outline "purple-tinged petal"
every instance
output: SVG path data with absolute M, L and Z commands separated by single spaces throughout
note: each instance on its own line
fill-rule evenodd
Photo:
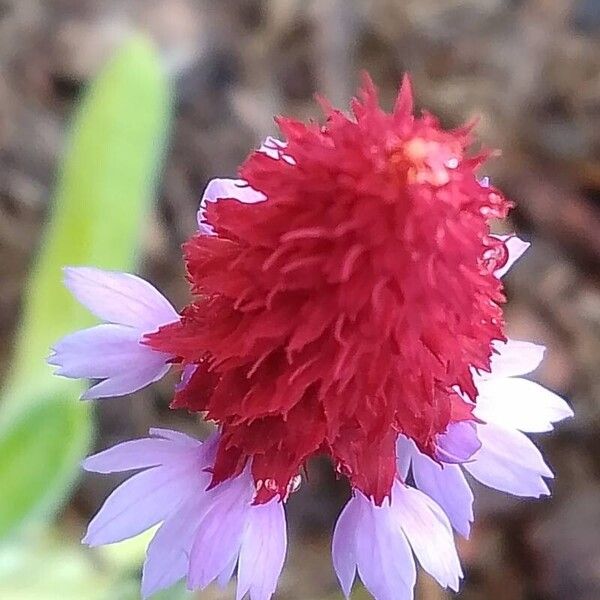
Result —
M 357 521 L 356 542 L 356 552 L 358 573 L 363 583 L 376 600 L 385 600 L 412 599 L 416 577 L 416 569 L 415 562 L 406 538 L 398 526 L 396 517 L 388 504 L 377 507 L 359 493 L 350 502 L 360 502 L 360 515 Z
M 229 563 L 225 569 L 221 572 L 217 578 L 217 585 L 222 588 L 226 588 L 234 575 L 236 567 L 238 563 L 238 556 L 234 555 Z
M 163 428 L 149 428 L 149 434 L 150 436 L 169 440 L 178 444 L 193 448 L 201 444 L 202 442 L 182 432 Z M 204 443 L 208 442 L 207 439 Z
M 69 267 L 64 269 L 65 277 L 65 284 L 77 300 L 103 321 L 130 326 L 148 334 L 160 326 L 178 320 L 179 316 L 168 300 L 149 283 L 138 277 L 127 273 L 109 271 L 88 267 Z
M 228 570 L 231 564 L 237 557 L 240 550 L 245 522 L 247 514 L 247 508 L 237 504 L 228 504 L 225 510 L 215 505 L 211 507 L 201 524 L 192 547 L 190 558 L 190 566 L 188 574 L 188 586 L 190 590 L 203 589 L 220 576 L 223 572 Z
M 453 537 L 451 525 L 442 509 L 429 497 L 419 490 L 395 482 L 392 493 L 392 509 L 395 519 L 407 538 L 422 567 L 444 587 L 448 587 L 455 591 L 458 590 L 460 580 L 463 576 Z
M 509 270 L 512 266 L 524 253 L 530 246 L 530 243 L 524 241 L 514 235 L 496 235 L 495 237 L 504 241 L 508 251 L 508 259 L 504 266 L 494 272 L 495 276 L 499 278 L 503 277 Z
M 249 471 L 245 470 L 239 477 L 224 482 L 210 492 L 210 505 L 201 522 L 191 550 L 188 583 L 190 589 L 203 589 L 229 567 L 232 561 L 239 553 L 254 489 Z
M 417 488 L 429 496 L 443 509 L 455 530 L 465 538 L 469 537 L 471 524 L 474 519 L 473 510 L 473 493 L 459 465 L 448 464 L 440 465 L 428 457 L 420 453 L 412 459 L 412 473 Z
M 107 378 L 121 373 L 137 363 L 155 359 L 160 356 L 162 364 L 166 363 L 165 356 L 154 351 L 150 348 L 140 344 L 140 333 L 136 330 L 122 325 L 110 324 L 103 324 L 90 328 L 81 330 L 64 337 L 55 344 L 52 349 L 53 353 L 48 359 L 48 363 L 58 367 L 54 374 L 71 378 Z
M 355 578 L 357 566 L 356 549 L 356 532 L 360 515 L 360 506 L 357 501 L 351 500 L 346 505 L 342 511 L 336 523 L 333 535 L 332 546 L 332 556 L 334 568 L 342 590 L 346 598 L 350 597 L 352 586 Z
M 543 432 L 552 431 L 554 423 L 573 416 L 573 411 L 565 401 L 557 395 L 539 384 L 525 379 L 517 378 L 494 378 L 483 381 L 477 383 L 479 395 L 474 415 L 483 421 L 500 425 L 510 429 L 516 429 L 526 432 Z
M 127 441 L 88 457 L 83 462 L 84 469 L 91 472 L 104 473 L 120 472 L 171 464 L 179 465 L 185 461 L 193 461 L 198 459 L 198 453 L 186 446 L 178 444 L 166 439 L 154 438 L 146 438 L 135 440 Z M 202 444 L 198 441 L 197 446 L 199 451 Z
M 482 443 L 481 449 L 473 456 L 473 460 L 463 465 L 466 470 L 476 479 L 486 486 L 518 496 L 537 497 L 550 494 L 543 477 L 552 478 L 553 474 L 544 461 L 541 454 L 533 442 L 523 433 L 491 423 L 477 425 L 478 435 Z
M 181 377 L 179 383 L 175 387 L 176 392 L 182 391 L 187 385 L 198 368 L 198 364 L 189 363 L 184 366 L 181 373 Z
M 189 556 L 194 539 L 205 509 L 206 495 L 202 494 L 194 494 L 163 522 L 148 547 L 142 575 L 142 596 L 147 598 L 158 591 L 167 588 L 187 575 L 189 563 Z
M 462 463 L 470 459 L 471 457 L 481 446 L 474 423 L 465 421 L 451 423 L 444 433 L 437 436 L 436 458 L 442 462 L 449 463 Z
M 253 188 L 244 179 L 217 178 L 211 180 L 206 187 L 197 212 L 197 221 L 200 232 L 209 235 L 215 234 L 213 228 L 206 220 L 205 216 L 206 210 L 206 206 L 208 202 L 214 203 L 221 199 L 227 199 L 232 198 L 240 202 L 252 204 L 266 200 L 266 196 Z
M 116 397 L 132 393 L 141 389 L 159 380 L 166 375 L 170 368 L 170 364 L 164 364 L 158 356 L 155 360 L 144 363 L 132 367 L 130 371 L 108 378 L 90 388 L 82 394 L 81 398 L 86 400 L 110 397 Z
M 136 535 L 159 523 L 172 513 L 183 500 L 191 494 L 197 493 L 198 479 L 196 469 L 188 465 L 178 469 L 161 466 L 152 468 L 132 476 L 111 493 L 100 510 L 89 524 L 86 535 L 82 541 L 90 546 L 95 546 L 118 542 Z
M 285 514 L 283 504 L 277 499 L 273 499 L 269 503 L 256 506 L 251 506 L 248 512 L 246 529 L 243 536 L 239 558 L 238 571 L 238 582 L 236 600 L 241 600 L 249 592 L 250 600 L 270 600 L 276 588 L 284 563 L 287 546 L 287 534 Z
M 509 339 L 507 342 L 496 341 L 492 342 L 492 347 L 494 351 L 491 357 L 491 373 L 481 372 L 477 374 L 482 379 L 488 379 L 496 377 L 509 377 L 523 375 L 530 373 L 536 369 L 543 359 L 545 348 L 546 347 L 528 342 Z
M 91 328 L 82 330 L 66 336 L 57 342 L 53 348 L 53 352 L 46 362 L 58 368 L 55 374 L 71 378 L 104 379 L 104 381 L 94 386 L 81 396 L 86 399 L 124 395 L 138 390 L 163 377 L 170 368 L 170 356 L 153 350 L 149 347 L 139 343 L 140 333 L 136 330 L 126 326 L 114 324 L 102 324 Z

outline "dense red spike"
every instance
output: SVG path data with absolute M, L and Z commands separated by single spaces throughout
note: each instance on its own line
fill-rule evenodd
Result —
M 393 113 L 397 120 L 403 120 L 412 118 L 413 110 L 413 94 L 411 78 L 407 73 L 403 77 L 401 85 L 395 104 Z
M 221 426 L 223 435 L 214 469 L 214 483 L 236 474 L 250 460 L 260 502 L 287 494 L 289 482 L 309 457 L 318 452 L 329 453 L 339 471 L 348 475 L 353 485 L 380 503 L 389 492 L 395 472 L 395 441 L 399 432 L 411 437 L 423 451 L 434 457 L 437 437 L 451 422 L 470 418 L 472 405 L 463 401 L 456 391 L 475 399 L 472 368 L 488 369 L 492 339 L 502 339 L 501 284 L 492 272 L 505 260 L 504 243 L 489 235 L 489 219 L 505 217 L 509 204 L 498 191 L 478 184 L 474 170 L 480 162 L 466 154 L 471 130 L 443 131 L 431 115 L 413 118 L 410 80 L 405 78 L 392 116 L 381 111 L 373 83 L 368 77 L 353 107 L 354 119 L 332 109 L 324 126 L 277 118 L 287 143 L 284 154 L 294 160 L 276 160 L 259 151 L 250 155 L 239 174 L 268 198 L 263 202 L 246 205 L 229 198 L 208 205 L 205 216 L 217 235 L 196 235 L 184 246 L 188 276 L 197 299 L 184 311 L 181 323 L 163 328 L 148 338 L 151 346 L 175 355 L 185 364 L 198 365 L 188 385 L 176 395 L 173 406 L 203 412 Z

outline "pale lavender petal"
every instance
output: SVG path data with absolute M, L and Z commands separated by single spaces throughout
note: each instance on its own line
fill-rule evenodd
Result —
M 219 577 L 221 573 L 227 569 L 234 557 L 239 554 L 246 522 L 254 488 L 248 470 L 233 480 L 227 480 L 211 491 L 210 505 L 200 524 L 190 555 L 190 567 L 188 575 L 188 585 L 190 589 L 202 589 Z
M 184 461 L 190 461 L 197 460 L 198 453 L 186 446 L 165 439 L 155 438 L 145 438 L 143 439 L 133 440 L 122 443 L 88 457 L 83 462 L 83 467 L 88 471 L 100 473 L 109 473 L 140 469 L 161 465 L 165 465 L 173 463 L 180 464 Z M 201 445 L 198 441 L 198 449 Z
M 332 546 L 332 556 L 334 568 L 341 587 L 346 598 L 349 598 L 356 573 L 357 564 L 356 551 L 356 532 L 360 515 L 360 506 L 358 502 L 351 500 L 346 505 L 342 511 L 336 523 L 333 535 Z
M 197 439 L 179 431 L 172 430 L 161 428 L 149 428 L 149 435 L 153 437 L 163 438 L 182 445 L 193 448 L 196 447 L 202 443 Z
M 187 575 L 189 563 L 189 557 L 194 538 L 204 513 L 206 495 L 200 494 L 195 494 L 187 500 L 170 516 L 165 520 L 156 533 L 148 547 L 142 575 L 142 596 L 147 598 L 158 591 L 167 588 Z
M 170 355 L 155 351 L 140 342 L 141 333 L 134 328 L 117 324 L 103 324 L 67 335 L 56 343 L 47 362 L 58 367 L 55 374 L 71 378 L 106 379 L 82 395 L 82 399 L 124 395 L 140 389 L 164 376 L 170 368 Z
M 459 582 L 463 575 L 455 545 L 451 526 L 446 515 L 442 510 L 430 497 L 418 490 L 395 482 L 392 493 L 392 509 L 395 519 L 407 538 L 414 552 L 422 567 L 444 587 L 457 591 L 459 586 Z
M 219 575 L 217 578 L 217 584 L 222 588 L 226 588 L 233 577 L 238 561 L 238 556 L 234 555 L 231 560 L 229 564 Z
M 175 386 L 175 390 L 178 392 L 183 390 L 187 385 L 196 371 L 199 365 L 191 363 L 192 364 L 186 364 L 182 370 L 181 375 L 180 382 Z
M 495 237 L 504 241 L 508 251 L 508 259 L 504 266 L 494 272 L 495 276 L 499 278 L 503 277 L 509 270 L 512 266 L 524 253 L 530 246 L 530 243 L 524 241 L 514 235 L 496 235 Z
M 210 181 L 207 186 L 202 197 L 197 214 L 198 227 L 200 232 L 210 235 L 214 233 L 212 226 L 206 222 L 205 216 L 207 203 L 210 202 L 214 203 L 221 199 L 233 198 L 240 202 L 252 204 L 266 200 L 266 196 L 253 188 L 244 179 L 216 178 Z
M 465 538 L 469 537 L 471 524 L 474 519 L 473 510 L 473 493 L 459 465 L 448 464 L 440 465 L 425 455 L 420 454 L 412 459 L 412 472 L 416 487 L 433 499 L 445 512 L 455 530 Z
M 105 378 L 119 374 L 141 361 L 161 357 L 162 365 L 166 362 L 163 354 L 155 352 L 150 348 L 140 344 L 140 333 L 136 330 L 122 325 L 110 324 L 102 324 L 94 327 L 78 331 L 59 340 L 52 348 L 53 354 L 48 358 L 48 363 L 58 367 L 55 374 L 71 378 Z
M 222 508 L 214 504 L 201 524 L 192 547 L 188 577 L 188 586 L 190 590 L 203 589 L 222 574 L 236 558 L 240 550 L 247 511 L 247 508 L 237 503 Z
M 284 563 L 287 546 L 287 534 L 285 514 L 282 502 L 277 499 L 273 499 L 269 503 L 250 507 L 247 518 L 247 523 L 241 546 L 238 568 L 238 582 L 236 600 L 242 600 L 246 593 L 250 592 L 250 600 L 270 600 L 276 588 Z
M 463 465 L 466 470 L 484 485 L 519 496 L 537 497 L 550 494 L 543 477 L 552 478 L 553 474 L 544 461 L 541 454 L 533 442 L 523 433 L 494 424 L 477 425 L 479 439 L 483 442 L 481 449 L 473 456 L 473 460 Z
M 380 507 L 374 505 L 359 493 L 351 502 L 360 502 L 360 516 L 357 523 L 356 540 L 356 552 L 358 573 L 365 586 L 377 600 L 385 600 L 412 599 L 416 576 L 416 566 L 408 542 L 399 527 L 389 505 L 385 504 Z
M 135 536 L 163 520 L 190 494 L 196 493 L 198 480 L 196 469 L 185 464 L 184 468 L 175 469 L 161 466 L 152 468 L 132 476 L 111 493 L 100 510 L 89 524 L 86 535 L 82 541 L 91 546 L 114 543 Z
M 554 423 L 573 416 L 573 411 L 565 401 L 557 395 L 539 384 L 525 379 L 517 378 L 493 378 L 488 380 L 482 381 L 477 384 L 479 395 L 474 415 L 484 421 L 527 432 L 543 432 L 552 431 Z
M 398 475 L 402 481 L 405 481 L 408 473 L 413 454 L 418 453 L 418 451 L 413 441 L 401 434 L 397 437 L 396 447 L 397 469 Z
M 474 423 L 469 421 L 453 422 L 447 428 L 446 432 L 437 436 L 436 458 L 442 462 L 449 463 L 462 463 L 470 459 L 473 454 L 480 448 L 481 444 L 477 436 L 477 432 Z
M 506 343 L 497 340 L 492 343 L 492 347 L 494 351 L 491 357 L 491 373 L 481 372 L 478 374 L 480 378 L 487 379 L 497 377 L 508 377 L 524 375 L 535 370 L 541 362 L 543 358 L 545 350 L 544 346 L 539 345 L 528 342 L 509 339 Z
M 65 277 L 65 284 L 81 304 L 85 306 L 100 319 L 112 323 L 127 325 L 148 333 L 156 330 L 159 326 L 179 320 L 179 316 L 168 300 L 149 283 L 138 277 L 127 273 L 109 271 L 88 267 L 69 267 L 64 269 Z
M 130 366 L 128 371 L 109 378 L 93 386 L 80 397 L 83 399 L 96 399 L 106 397 L 113 397 L 125 395 L 139 390 L 154 382 L 159 380 L 166 375 L 170 368 L 170 364 L 165 364 L 163 356 L 157 356 L 149 357 L 145 362 Z

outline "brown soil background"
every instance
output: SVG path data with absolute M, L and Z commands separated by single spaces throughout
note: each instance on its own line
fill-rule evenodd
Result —
M 80 91 L 127 35 L 140 28 L 152 34 L 175 81 L 176 115 L 156 209 L 146 226 L 140 270 L 181 306 L 187 299 L 178 247 L 195 227 L 195 208 L 204 185 L 210 177 L 231 175 L 250 148 L 274 129 L 272 114 L 285 113 L 304 118 L 319 116 L 312 97 L 317 90 L 344 107 L 353 92 L 361 69 L 368 69 L 380 87 L 384 103 L 389 107 L 403 71 L 412 72 L 418 103 L 436 113 L 449 127 L 479 115 L 477 130 L 486 145 L 502 149 L 502 157 L 489 165 L 488 175 L 517 203 L 510 226 L 535 243 L 531 251 L 507 279 L 509 334 L 548 345 L 547 359 L 534 377 L 570 400 L 577 416 L 540 442 L 557 474 L 553 500 L 524 501 L 478 488 L 477 523 L 471 540 L 459 543 L 467 578 L 459 597 L 465 600 L 598 600 L 600 596 L 600 143 L 600 0 L 160 0 L 0 0 L 0 342 L 0 372 L 7 369 L 24 280 L 39 241 L 67 124 Z M 294 542 L 277 598 L 294 600 L 339 598 L 327 549 L 332 524 L 347 491 L 323 462 L 310 465 L 310 479 L 289 504 Z M 171 381 L 128 399 L 103 401 L 98 407 L 98 448 L 145 431 L 149 425 L 173 425 L 197 430 L 197 425 L 167 410 Z M 115 482 L 85 477 L 64 518 L 80 527 Z M 442 600 L 450 597 L 422 576 L 419 588 L 420 600 Z M 200 597 L 221 598 L 220 592 L 209 591 Z

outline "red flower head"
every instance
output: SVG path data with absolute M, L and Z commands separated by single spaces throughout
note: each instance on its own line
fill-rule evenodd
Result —
M 285 497 L 304 462 L 315 453 L 327 453 L 352 484 L 379 503 L 390 493 L 395 473 L 395 444 L 399 432 L 414 440 L 422 452 L 436 457 L 436 439 L 451 423 L 473 417 L 468 399 L 476 400 L 471 369 L 488 369 L 492 340 L 503 340 L 502 285 L 493 272 L 507 259 L 504 242 L 490 234 L 489 219 L 505 217 L 510 205 L 498 191 L 478 182 L 475 172 L 485 157 L 468 155 L 469 128 L 445 132 L 432 115 L 413 116 L 410 83 L 406 78 L 391 115 L 381 110 L 373 83 L 366 78 L 360 98 L 352 102 L 352 117 L 327 106 L 324 126 L 282 118 L 277 122 L 286 141 L 250 155 L 239 171 L 255 201 L 249 204 L 228 196 L 207 205 L 203 215 L 213 235 L 200 232 L 184 245 L 188 276 L 196 300 L 183 310 L 182 319 L 147 337 L 150 347 L 177 356 L 191 376 L 174 399 L 173 407 L 205 412 L 223 430 L 213 472 L 213 485 L 237 474 L 250 460 L 259 504 L 278 494 Z

